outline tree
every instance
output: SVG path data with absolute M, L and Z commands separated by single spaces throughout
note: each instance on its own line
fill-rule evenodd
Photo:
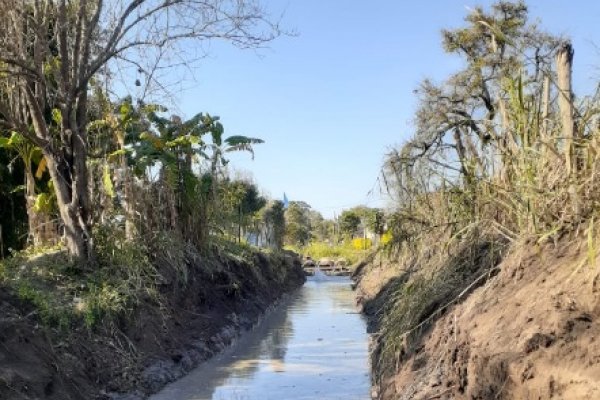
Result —
M 362 205 L 351 208 L 348 210 L 344 210 L 340 216 L 340 229 L 342 233 L 350 237 L 354 237 L 359 232 L 359 228 L 366 229 L 376 234 L 381 234 L 383 230 L 384 220 L 384 216 L 383 211 L 377 208 L 372 208 Z
M 465 27 L 442 31 L 443 47 L 448 52 L 460 56 L 464 61 L 464 68 L 439 84 L 426 79 L 417 91 L 419 98 L 419 107 L 415 119 L 416 131 L 413 139 L 399 150 L 394 150 L 388 155 L 385 167 L 386 183 L 401 204 L 410 208 L 415 201 L 427 201 L 420 194 L 431 193 L 448 186 L 460 191 L 465 211 L 471 214 L 477 213 L 477 191 L 473 190 L 478 181 L 496 175 L 500 181 L 520 186 L 535 186 L 535 182 L 517 182 L 524 177 L 518 170 L 518 153 L 523 149 L 529 149 L 543 133 L 551 130 L 551 108 L 541 100 L 550 98 L 548 83 L 553 76 L 551 68 L 558 40 L 539 30 L 536 25 L 528 22 L 528 10 L 523 2 L 498 1 L 488 11 L 478 7 L 467 14 Z M 545 144 L 540 152 L 550 150 L 546 138 L 541 138 Z
M 355 212 L 360 217 L 362 225 L 371 232 L 375 234 L 382 234 L 384 227 L 384 215 L 383 211 L 377 208 L 372 208 L 360 206 L 353 209 Z
M 594 165 L 590 158 L 583 160 L 583 154 L 594 154 L 597 126 L 593 121 L 597 116 L 598 93 L 577 99 L 572 91 L 571 81 L 573 49 L 570 43 L 540 31 L 536 23 L 529 22 L 527 8 L 523 2 L 498 1 L 488 9 L 476 8 L 470 12 L 463 27 L 442 32 L 445 51 L 462 57 L 463 68 L 441 83 L 425 81 L 418 90 L 419 102 L 413 138 L 401 148 L 388 154 L 384 170 L 384 180 L 391 193 L 397 197 L 398 203 L 391 229 L 395 244 L 416 243 L 418 237 L 443 227 L 453 234 L 473 229 L 479 230 L 482 224 L 490 222 L 497 227 L 500 235 L 512 239 L 523 233 L 541 234 L 557 228 L 564 221 L 574 222 L 585 214 L 584 193 L 577 184 Z M 560 205 L 554 201 L 561 198 Z
M 211 177 L 217 178 L 220 168 L 227 166 L 229 161 L 225 158 L 226 154 L 231 152 L 246 151 L 250 153 L 254 157 L 253 145 L 264 143 L 261 139 L 238 135 L 231 136 L 223 138 L 224 130 L 219 121 L 219 117 L 213 117 L 206 115 L 205 124 L 213 124 L 215 128 L 210 131 L 212 141 L 206 144 L 212 154 L 209 156 L 211 168 L 210 166 Z
M 266 205 L 266 199 L 259 194 L 258 187 L 253 183 L 243 180 L 239 180 L 234 182 L 243 189 L 243 195 L 240 202 L 240 208 L 241 214 L 245 216 L 252 215 L 257 212 Z
M 247 230 L 254 220 L 254 216 L 266 205 L 266 199 L 259 194 L 258 187 L 251 182 L 243 180 L 238 180 L 230 181 L 226 180 L 221 185 L 223 204 L 227 209 L 222 211 L 223 214 L 229 214 L 228 217 L 234 221 L 237 226 L 237 233 L 238 241 L 241 241 L 242 231 Z
M 137 107 L 133 105 L 131 97 L 126 97 L 114 104 L 100 88 L 95 88 L 94 98 L 99 115 L 88 125 L 88 129 L 93 135 L 94 139 L 90 144 L 90 150 L 93 156 L 104 161 L 104 170 L 102 174 L 102 180 L 105 187 L 110 186 L 107 191 L 110 197 L 116 197 L 115 191 L 119 191 L 121 203 L 125 217 L 125 236 L 127 240 L 133 240 L 138 233 L 135 218 L 134 172 L 141 174 L 138 162 L 146 155 L 139 147 L 134 152 L 134 147 L 139 145 L 143 133 L 149 130 L 151 124 L 147 117 L 149 113 L 159 108 L 158 106 L 141 104 Z M 115 173 L 116 189 L 109 188 L 113 185 L 110 176 L 111 166 Z
M 241 47 L 255 47 L 273 39 L 280 33 L 277 25 L 267 20 L 263 9 L 253 0 L 144 0 L 118 1 L 88 0 L 69 2 L 65 0 L 26 2 L 15 0 L 0 0 L 0 49 L 0 120 L 4 127 L 18 132 L 42 150 L 54 185 L 59 212 L 64 225 L 66 242 L 70 254 L 81 259 L 90 258 L 94 252 L 91 232 L 92 210 L 90 201 L 88 165 L 88 137 L 89 95 L 90 83 L 102 69 L 107 69 L 117 61 L 129 62 L 144 72 L 139 54 L 154 55 L 156 59 L 155 68 L 164 67 L 165 52 L 183 41 L 225 39 Z M 146 71 L 150 82 L 155 71 Z
M 269 246 L 273 249 L 278 250 L 282 249 L 286 230 L 284 203 L 280 201 L 274 201 L 265 208 L 263 212 L 263 218 L 266 230 L 266 239 Z
M 311 240 L 324 241 L 332 237 L 333 233 L 332 228 L 334 222 L 325 220 L 322 215 L 318 211 L 314 210 L 309 210 L 308 215 L 310 231 Z
M 286 242 L 291 245 L 298 246 L 303 246 L 307 244 L 311 237 L 311 229 L 309 216 L 310 208 L 306 203 L 291 201 L 285 213 L 286 221 Z
M 356 234 L 361 223 L 361 217 L 357 214 L 355 210 L 344 210 L 339 217 L 340 229 L 341 232 L 349 237 L 353 237 Z
M 228 153 L 238 151 L 247 151 L 253 154 L 253 144 L 262 143 L 262 140 L 239 135 L 223 138 L 224 128 L 217 116 L 201 113 L 184 122 L 179 116 L 165 117 L 166 108 L 155 105 L 142 105 L 136 108 L 129 102 L 123 102 L 119 108 L 118 122 L 113 132 L 122 132 L 117 134 L 119 143 L 124 143 L 113 155 L 126 154 L 130 165 L 138 177 L 144 177 L 149 169 L 159 169 L 159 184 L 166 189 L 164 201 L 169 218 L 168 229 L 180 231 L 185 239 L 203 247 L 209 232 L 210 222 L 217 222 L 224 226 L 238 223 L 237 235 L 241 238 L 241 229 L 247 225 L 246 215 L 261 209 L 265 202 L 258 194 L 258 189 L 251 183 L 239 181 L 231 182 L 222 169 L 229 161 L 224 157 Z

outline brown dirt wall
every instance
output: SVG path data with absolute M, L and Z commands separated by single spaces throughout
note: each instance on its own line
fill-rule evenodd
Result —
M 395 368 L 381 368 L 379 351 L 386 340 L 397 340 L 378 330 L 396 290 L 410 279 L 402 266 L 373 264 L 364 268 L 356 278 L 359 300 L 370 319 L 373 330 L 373 366 L 374 396 L 382 400 L 409 399 L 600 399 L 600 282 L 597 258 L 590 267 L 587 240 L 580 238 L 562 238 L 554 244 L 538 244 L 532 241 L 511 246 L 496 269 L 497 274 L 484 281 L 475 289 L 436 315 L 428 326 L 419 332 L 418 344 L 410 352 L 399 351 L 395 358 Z
M 277 256 L 256 253 L 250 261 L 223 255 L 215 255 L 210 258 L 197 257 L 188 261 L 189 277 L 185 285 L 178 284 L 170 269 L 158 266 L 158 271 L 164 271 L 160 287 L 162 302 L 144 302 L 119 320 L 104 324 L 92 331 L 81 325 L 67 332 L 46 328 L 40 321 L 33 307 L 6 288 L 0 287 L 0 399 L 140 399 L 182 376 L 199 364 L 229 346 L 241 332 L 252 328 L 264 313 L 271 308 L 283 297 L 303 284 L 305 278 L 298 258 L 291 253 Z

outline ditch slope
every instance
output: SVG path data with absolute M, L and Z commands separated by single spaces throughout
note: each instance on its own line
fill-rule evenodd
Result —
M 381 328 L 395 306 L 394 299 L 401 293 L 407 293 L 413 280 L 406 266 L 372 263 L 363 266 L 357 273 L 359 301 L 370 319 L 374 340 L 372 348 L 373 396 L 379 399 L 590 399 L 600 398 L 600 283 L 595 252 L 589 250 L 587 240 L 579 238 L 565 238 L 554 244 L 539 245 L 532 241 L 510 247 L 497 265 L 489 269 L 489 274 L 476 282 L 473 278 L 459 289 L 454 301 L 437 304 L 434 310 L 420 316 L 420 327 L 404 337 L 392 336 L 389 329 Z M 386 342 L 399 342 L 394 354 L 383 355 L 382 351 Z
M 168 383 L 181 377 L 196 366 L 224 349 L 243 331 L 251 328 L 281 297 L 302 285 L 305 280 L 298 258 L 293 254 L 267 255 L 255 251 L 251 257 L 242 258 L 218 253 L 206 259 L 196 254 L 186 255 L 187 275 L 186 284 L 179 283 L 174 270 L 158 261 L 160 302 L 144 301 L 125 315 L 90 330 L 84 326 L 72 326 L 69 331 L 47 328 L 41 322 L 35 307 L 7 288 L 0 286 L 0 399 L 140 399 L 157 391 Z

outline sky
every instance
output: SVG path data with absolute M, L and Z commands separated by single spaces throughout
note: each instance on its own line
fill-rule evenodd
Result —
M 413 91 L 425 77 L 439 82 L 462 67 L 459 59 L 442 51 L 440 29 L 460 27 L 469 9 L 477 5 L 490 5 L 491 1 L 451 0 L 381 0 L 368 2 L 355 0 L 274 0 L 264 3 L 274 16 L 283 13 L 282 24 L 285 29 L 296 32 L 294 36 L 282 37 L 261 50 L 241 50 L 226 44 L 211 44 L 209 55 L 194 68 L 194 81 L 177 97 L 178 107 L 186 118 L 201 111 L 221 116 L 226 135 L 243 135 L 262 138 L 266 142 L 256 147 L 254 160 L 248 153 L 231 156 L 231 164 L 236 174 L 251 177 L 269 198 L 281 200 L 285 192 L 289 200 L 305 201 L 327 218 L 355 205 L 385 206 L 385 195 L 379 190 L 378 179 L 385 154 L 393 147 L 399 146 L 410 137 L 416 103 Z M 600 2 L 592 0 L 537 0 L 528 2 L 531 20 L 540 19 L 542 29 L 571 38 L 575 49 L 574 83 L 577 94 L 591 93 L 598 79 L 600 63 L 600 32 L 597 27 L 600 10 Z

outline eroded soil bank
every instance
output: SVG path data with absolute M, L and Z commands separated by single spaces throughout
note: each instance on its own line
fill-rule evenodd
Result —
M 586 239 L 573 237 L 542 245 L 532 241 L 513 245 L 506 250 L 498 264 L 487 267 L 490 273 L 484 277 L 485 269 L 471 275 L 451 301 L 441 303 L 419 316 L 420 327 L 405 337 L 392 337 L 389 330 L 382 329 L 385 319 L 390 316 L 394 298 L 416 289 L 411 269 L 416 265 L 392 265 L 375 261 L 360 267 L 356 275 L 359 300 L 368 316 L 375 340 L 372 348 L 373 392 L 378 399 L 600 399 L 600 290 L 596 254 L 589 246 Z M 395 354 L 382 355 L 385 342 L 398 341 Z
M 256 252 L 250 259 L 216 254 L 207 259 L 194 254 L 187 257 L 186 285 L 180 284 L 172 269 L 159 264 L 161 301 L 144 303 L 121 318 L 91 330 L 84 326 L 74 327 L 69 331 L 45 328 L 31 305 L 19 299 L 16 293 L 0 288 L 0 399 L 142 399 L 183 375 L 230 344 L 240 332 L 253 326 L 264 312 L 271 307 L 284 295 L 302 285 L 305 280 L 299 261 L 293 254 L 267 255 Z

